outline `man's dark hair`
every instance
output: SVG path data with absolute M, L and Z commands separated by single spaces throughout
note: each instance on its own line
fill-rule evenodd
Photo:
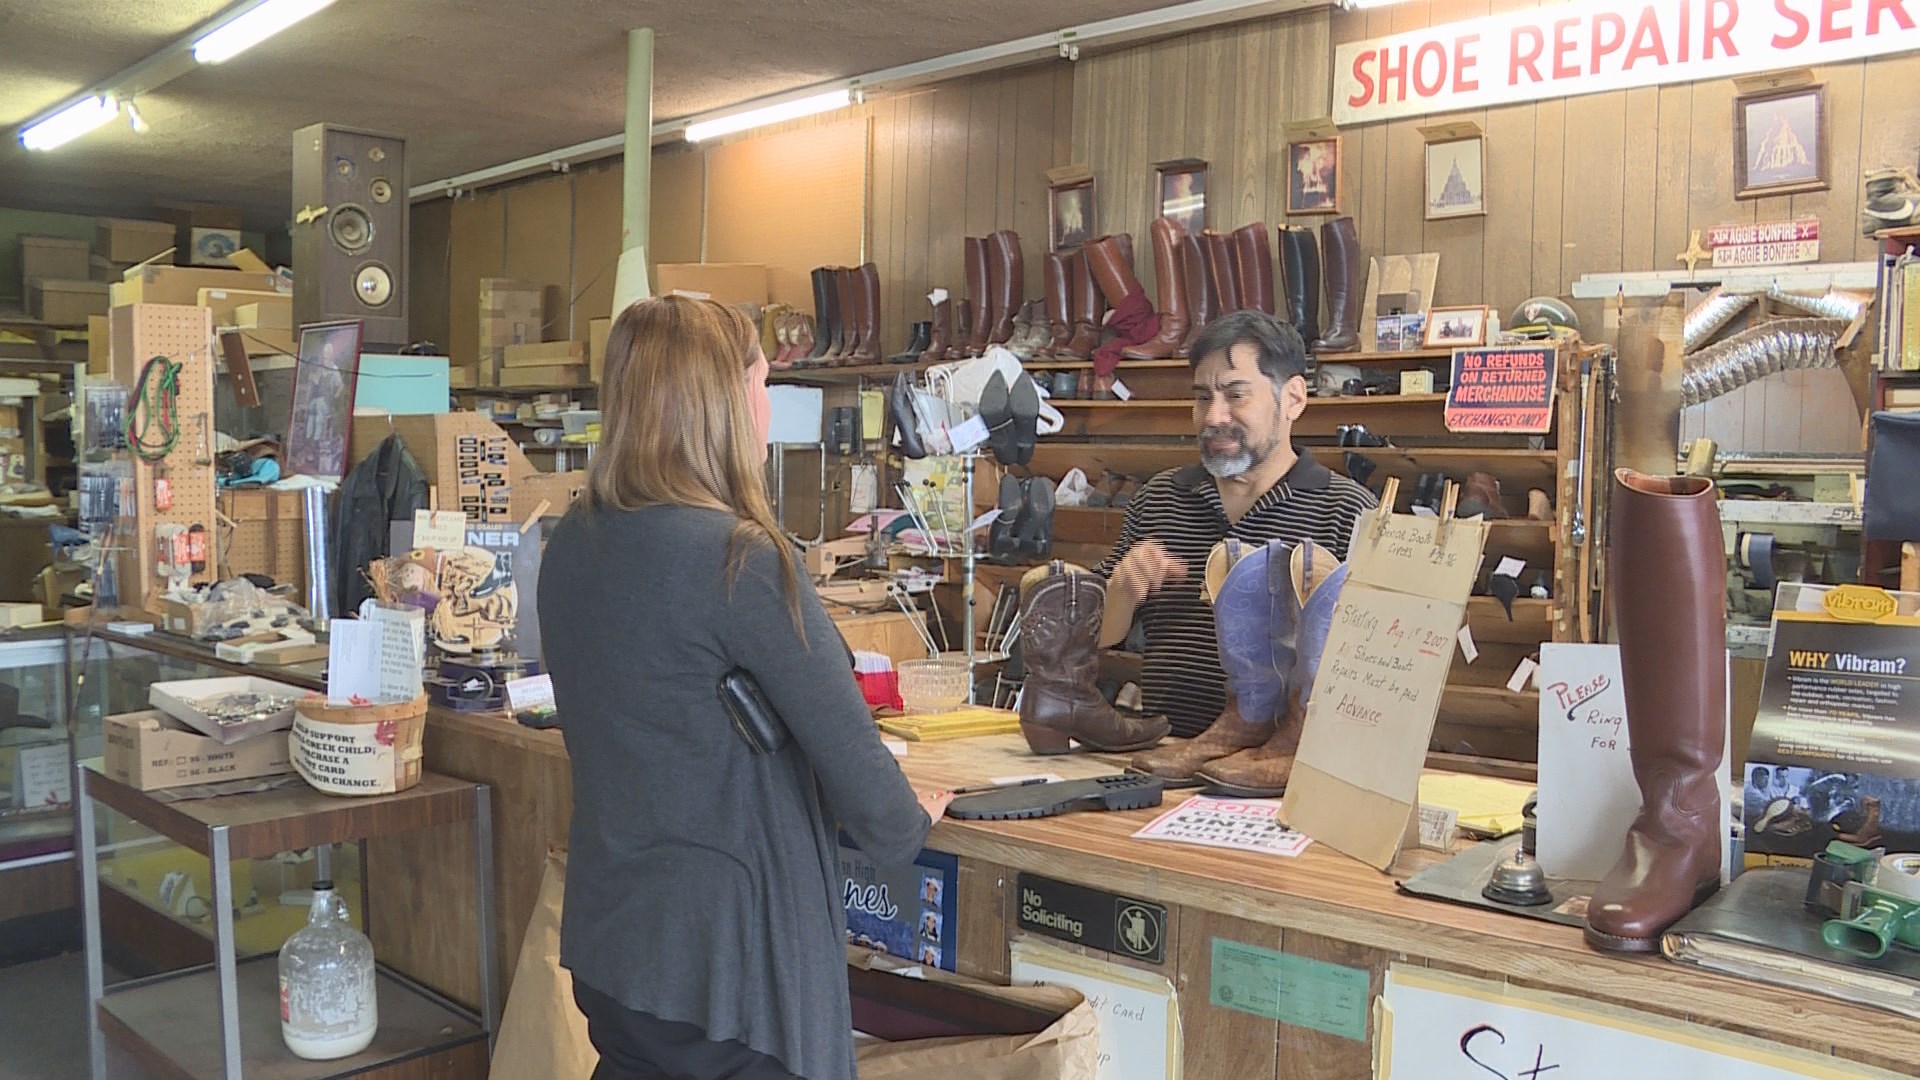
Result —
M 1229 353 L 1234 345 L 1245 343 L 1255 346 L 1258 368 L 1273 384 L 1277 392 L 1291 378 L 1305 375 L 1307 364 L 1304 342 L 1292 325 L 1272 315 L 1257 310 L 1249 309 L 1232 312 L 1207 323 L 1189 351 L 1190 371 L 1214 353 Z

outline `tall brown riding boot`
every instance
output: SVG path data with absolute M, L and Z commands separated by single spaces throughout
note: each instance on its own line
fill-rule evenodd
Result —
M 1095 241 L 1086 246 L 1087 260 L 1092 276 L 1109 307 L 1119 307 L 1129 296 L 1142 290 L 1135 276 L 1129 249 L 1130 243 L 1123 245 L 1119 236 L 1110 236 Z
M 1363 300 L 1363 266 L 1355 223 L 1351 217 L 1340 217 L 1324 224 L 1321 229 L 1327 308 L 1326 334 L 1310 345 L 1313 352 L 1337 352 L 1352 351 L 1358 347 L 1358 328 Z
M 1012 336 L 1014 319 L 1022 305 L 1024 294 L 1024 262 L 1018 235 L 1011 230 L 1000 230 L 988 237 L 989 293 L 993 306 L 988 338 L 989 344 L 1005 344 Z
M 1239 282 L 1239 300 L 1243 308 L 1275 314 L 1274 264 L 1267 229 L 1262 221 L 1236 229 L 1232 235 Z
M 1288 318 L 1304 342 L 1310 342 L 1319 336 L 1318 318 L 1320 305 L 1321 273 L 1319 251 L 1311 228 L 1282 226 L 1280 230 L 1283 286 L 1286 294 Z
M 868 262 L 852 271 L 856 335 L 853 347 L 843 360 L 848 366 L 881 363 L 879 313 L 880 297 L 877 264 Z
M 1051 332 L 1046 350 L 1057 355 L 1064 351 L 1073 337 L 1074 327 L 1069 304 L 1071 272 L 1068 268 L 1069 255 L 1049 251 L 1044 257 L 1044 275 L 1046 310 Z
M 1078 360 L 1088 360 L 1099 343 L 1103 311 L 1101 294 L 1091 272 L 1085 248 L 1073 250 L 1067 257 L 1068 261 L 1072 335 L 1062 350 L 1066 356 Z
M 1211 269 L 1202 240 L 1198 235 L 1187 235 L 1181 241 L 1181 264 L 1191 310 L 1190 326 L 1177 351 L 1182 355 L 1190 355 L 1192 347 L 1205 325 L 1217 316 L 1217 303 Z
M 796 357 L 796 366 L 805 367 L 820 365 L 831 346 L 832 329 L 837 317 L 836 311 L 838 298 L 834 288 L 831 268 L 817 267 L 812 272 L 815 307 L 815 331 L 813 344 L 805 355 Z
M 1713 483 L 1705 478 L 1654 476 L 1619 468 L 1615 473 L 1609 554 L 1632 767 L 1643 800 L 1620 857 L 1590 898 L 1585 935 L 1590 946 L 1605 951 L 1654 952 L 1665 930 L 1718 889 L 1727 834 L 1722 822 L 1720 773 L 1727 732 L 1725 605 L 1726 563 Z
M 1160 329 L 1158 334 L 1141 344 L 1123 349 L 1122 356 L 1128 359 L 1162 359 L 1173 356 L 1187 336 L 1189 313 L 1187 290 L 1180 262 L 1182 235 L 1178 226 L 1167 218 L 1155 219 L 1150 228 L 1159 298 Z
M 855 278 L 855 271 L 850 268 L 835 267 L 832 272 L 832 287 L 837 297 L 837 320 L 834 330 L 836 339 L 821 363 L 829 366 L 844 366 L 850 362 L 847 358 L 856 348 L 858 341 Z
M 1229 235 L 1208 230 L 1202 234 L 1214 280 L 1218 312 L 1224 315 L 1244 308 L 1233 240 Z
M 989 298 L 989 242 L 987 238 L 965 237 L 964 242 L 964 270 L 972 317 L 966 344 L 968 356 L 979 356 L 986 349 L 993 309 Z
M 974 306 L 971 300 L 962 298 L 955 303 L 953 332 L 951 343 L 944 358 L 948 362 L 967 358 L 970 354 L 970 339 L 974 324 Z
M 952 301 L 947 298 L 932 304 L 931 328 L 928 346 L 917 358 L 918 363 L 932 363 L 944 360 L 950 348 L 953 338 Z
M 1030 748 L 1037 754 L 1066 754 L 1075 740 L 1088 749 L 1109 753 L 1144 750 L 1159 742 L 1170 730 L 1167 718 L 1118 712 L 1097 689 L 1098 642 L 1104 610 L 1105 585 L 1099 576 L 1055 562 L 1023 583 L 1025 597 L 1021 621 L 1022 655 L 1027 671 L 1019 705 L 1020 728 Z

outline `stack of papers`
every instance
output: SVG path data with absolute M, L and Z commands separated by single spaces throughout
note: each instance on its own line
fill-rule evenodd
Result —
M 881 718 L 878 722 L 883 731 L 909 741 L 939 741 L 989 735 L 1013 734 L 1019 730 L 1018 713 L 975 706 L 938 713 L 923 713 Z

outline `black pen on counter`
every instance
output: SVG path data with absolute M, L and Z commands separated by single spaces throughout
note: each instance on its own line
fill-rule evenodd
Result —
M 996 791 L 1053 782 L 1050 777 L 1031 777 L 1006 783 L 981 785 L 954 789 L 949 793 L 955 796 Z

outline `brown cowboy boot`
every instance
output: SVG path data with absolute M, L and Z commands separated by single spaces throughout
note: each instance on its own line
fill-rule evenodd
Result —
M 1214 319 L 1218 313 L 1216 295 L 1211 269 L 1202 238 L 1197 235 L 1188 235 L 1181 242 L 1181 270 L 1185 281 L 1191 312 L 1189 328 L 1178 349 L 1179 354 L 1188 355 L 1206 324 Z
M 1589 903 L 1585 939 L 1602 951 L 1654 952 L 1665 930 L 1718 889 L 1727 835 L 1722 823 L 1720 769 L 1727 731 L 1725 639 L 1725 555 L 1713 484 L 1705 478 L 1652 476 L 1619 468 L 1613 486 L 1610 560 L 1620 647 L 1631 762 L 1643 800 L 1621 856 L 1596 889 Z
M 1104 609 L 1105 585 L 1100 577 L 1057 561 L 1027 576 L 1021 622 L 1022 654 L 1027 672 L 1019 704 L 1020 729 L 1034 754 L 1069 753 L 1075 740 L 1090 750 L 1113 753 L 1148 749 L 1166 736 L 1170 726 L 1166 717 L 1117 712 L 1096 687 L 1100 632 Z

